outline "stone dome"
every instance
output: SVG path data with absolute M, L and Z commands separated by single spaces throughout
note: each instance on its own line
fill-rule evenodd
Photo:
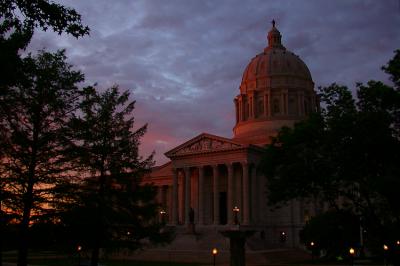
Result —
M 306 86 L 313 90 L 314 84 L 309 69 L 299 57 L 299 56 L 288 50 L 281 44 L 281 35 L 274 25 L 268 35 L 268 45 L 263 52 L 253 57 L 245 69 L 240 87 L 241 93 L 247 93 L 247 90 L 262 90 L 272 86 L 283 86 L 289 89 L 298 87 L 299 85 Z M 270 83 L 281 83 L 279 84 L 272 84 Z
M 295 54 L 285 49 L 266 49 L 266 51 L 258 55 L 252 59 L 246 68 L 243 74 L 242 82 L 240 87 L 241 93 L 246 93 L 247 91 L 252 89 L 261 90 L 271 86 L 271 82 L 283 78 L 281 86 L 284 86 L 288 88 L 294 88 L 298 87 L 298 84 L 307 85 L 311 88 L 313 87 L 313 83 L 310 72 L 304 62 Z
M 270 137 L 276 135 L 277 131 L 283 126 L 291 126 L 296 122 L 305 118 L 307 114 L 318 108 L 318 103 L 314 89 L 314 83 L 309 70 L 305 63 L 296 55 L 283 46 L 281 40 L 282 36 L 275 26 L 275 21 L 273 21 L 273 25 L 267 36 L 268 44 L 264 51 L 252 58 L 244 71 L 240 88 L 240 94 L 235 98 L 236 116 L 236 124 L 234 128 L 234 139 L 245 143 L 262 145 L 270 143 Z

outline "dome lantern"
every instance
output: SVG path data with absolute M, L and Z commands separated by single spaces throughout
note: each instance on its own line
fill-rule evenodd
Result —
M 281 42 L 281 35 L 277 28 L 275 26 L 275 20 L 272 20 L 272 28 L 269 32 L 267 36 L 268 41 L 268 45 L 265 49 L 265 50 L 274 48 L 281 49 L 285 49 Z

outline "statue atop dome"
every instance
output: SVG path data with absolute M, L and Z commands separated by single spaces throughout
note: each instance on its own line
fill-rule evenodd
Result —
M 276 49 L 285 49 L 281 42 L 281 37 L 282 37 L 280 33 L 275 26 L 276 24 L 275 20 L 272 20 L 272 28 L 269 32 L 267 37 L 268 41 L 268 46 L 264 49 L 266 50 L 275 48 Z

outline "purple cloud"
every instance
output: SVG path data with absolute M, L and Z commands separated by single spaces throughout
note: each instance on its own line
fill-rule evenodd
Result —
M 379 1 L 321 1 L 317 0 L 305 1 L 254 1 L 227 0 L 221 1 L 173 0 L 113 1 L 99 0 L 75 1 L 59 1 L 78 10 L 91 29 L 91 35 L 78 40 L 65 35 L 60 36 L 49 32 L 37 32 L 29 48 L 30 52 L 43 48 L 51 50 L 65 48 L 70 62 L 83 71 L 89 84 L 97 82 L 102 89 L 118 83 L 121 88 L 133 90 L 133 98 L 137 100 L 136 117 L 138 126 L 149 123 L 148 132 L 143 139 L 141 149 L 144 156 L 156 150 L 157 165 L 166 162 L 163 152 L 203 132 L 231 137 L 234 124 L 234 109 L 232 100 L 238 93 L 243 71 L 252 57 L 261 52 L 266 45 L 266 35 L 271 26 L 270 21 L 275 18 L 286 48 L 299 55 L 309 67 L 316 86 L 325 85 L 335 82 L 354 87 L 355 82 L 365 82 L 371 79 L 387 81 L 387 77 L 380 69 L 391 57 L 400 44 L 400 5 L 397 0 Z

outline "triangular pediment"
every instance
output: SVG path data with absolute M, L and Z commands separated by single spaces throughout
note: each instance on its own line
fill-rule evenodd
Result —
M 209 134 L 203 133 L 196 137 L 169 151 L 165 153 L 166 156 L 171 158 L 171 157 L 188 155 L 195 154 L 212 152 L 239 149 L 245 147 L 245 145 L 235 142 L 229 139 Z

